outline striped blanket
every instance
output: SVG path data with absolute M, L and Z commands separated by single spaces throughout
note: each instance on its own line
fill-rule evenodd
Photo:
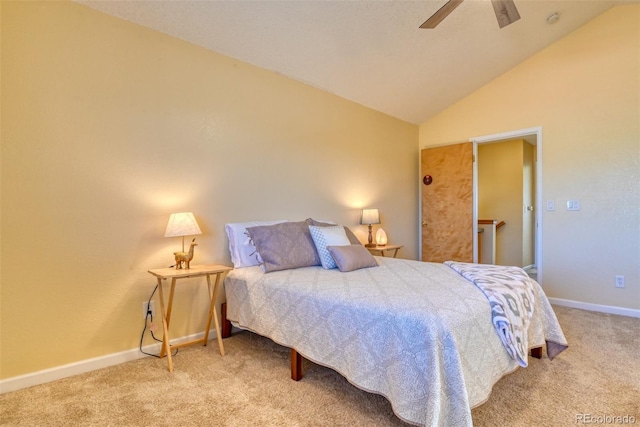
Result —
M 528 340 L 527 331 L 535 303 L 534 291 L 532 281 L 523 269 L 518 267 L 463 263 L 446 260 L 445 264 L 474 284 L 482 291 L 490 303 L 492 315 L 492 323 L 509 355 L 523 367 L 528 366 Z

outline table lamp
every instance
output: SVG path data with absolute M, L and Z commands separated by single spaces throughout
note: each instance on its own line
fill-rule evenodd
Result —
M 368 225 L 368 242 L 364 247 L 374 247 L 377 245 L 373 243 L 372 230 L 372 224 L 380 224 L 379 214 L 378 209 L 363 209 L 361 217 L 360 224 Z
M 197 222 L 192 212 L 183 212 L 171 214 L 165 232 L 165 237 L 175 237 L 182 236 L 182 252 L 184 252 L 184 237 L 187 236 L 202 234 Z
M 379 228 L 376 233 L 376 242 L 377 246 L 386 246 L 388 240 L 387 237 L 386 232 L 381 228 Z

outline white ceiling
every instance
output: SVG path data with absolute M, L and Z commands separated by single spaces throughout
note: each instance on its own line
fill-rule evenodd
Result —
M 129 0 L 111 1 L 77 0 L 84 5 L 292 78 L 412 123 L 421 123 L 611 7 L 628 1 L 602 0 L 514 0 L 522 19 L 500 30 L 489 0 L 466 0 L 434 30 L 419 29 L 420 25 L 447 1 L 443 0 L 406 1 L 402 0 L 335 0 L 331 1 L 291 0 L 232 1 L 210 0 L 138 1 Z M 556 11 L 561 18 L 554 24 L 547 24 L 547 17 Z

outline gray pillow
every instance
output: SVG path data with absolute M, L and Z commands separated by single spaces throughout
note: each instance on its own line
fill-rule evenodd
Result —
M 359 240 L 351 230 L 346 226 L 344 226 L 345 232 L 351 244 L 362 244 Z M 334 223 L 328 223 L 317 221 L 311 218 L 309 218 L 305 221 L 309 222 L 309 225 L 320 226 L 320 227 L 333 226 L 338 225 Z
M 305 221 L 298 222 L 287 222 L 271 225 L 251 227 L 247 228 L 247 233 L 256 249 L 258 255 L 258 260 L 264 272 L 320 265 L 321 263 L 309 230 L 309 222 Z
M 359 269 L 378 266 L 377 262 L 368 250 L 362 244 L 353 244 L 355 245 L 339 246 L 327 246 L 327 249 L 333 258 L 341 272 L 346 272 Z

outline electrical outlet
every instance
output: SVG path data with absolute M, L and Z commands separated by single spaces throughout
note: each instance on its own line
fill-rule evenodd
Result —
M 150 305 L 148 301 L 143 301 L 143 318 L 147 319 L 147 315 L 148 311 L 151 311 L 151 316 L 155 318 L 155 302 L 151 300 Z
M 618 288 L 624 288 L 625 286 L 625 277 L 622 275 L 616 275 L 615 278 L 615 287 Z

